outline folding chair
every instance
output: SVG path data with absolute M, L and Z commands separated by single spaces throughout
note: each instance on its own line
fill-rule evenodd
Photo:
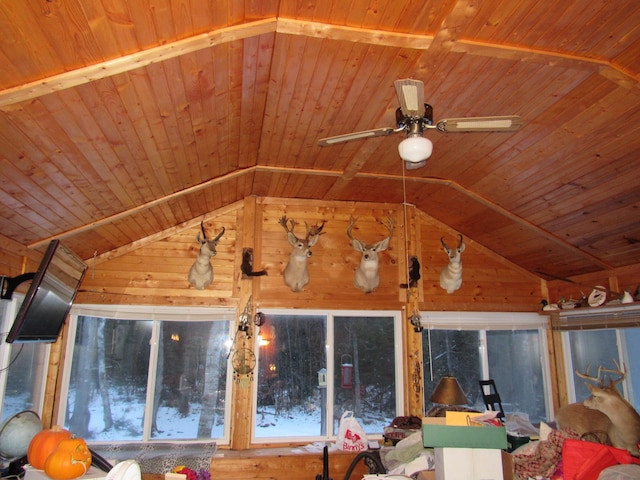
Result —
M 500 396 L 498 392 L 493 379 L 487 380 L 479 380 L 479 384 L 481 389 L 483 400 L 486 406 L 487 410 L 495 411 L 498 412 L 496 416 L 501 420 L 504 421 L 505 415 Z

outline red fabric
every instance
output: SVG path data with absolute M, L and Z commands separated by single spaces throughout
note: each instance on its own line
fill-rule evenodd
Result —
M 624 464 L 635 463 L 640 464 L 640 459 L 635 458 L 626 450 L 620 449 L 597 443 L 571 439 L 565 439 L 562 451 L 562 459 L 564 480 L 597 480 L 601 471 L 608 467 L 620 464 Z

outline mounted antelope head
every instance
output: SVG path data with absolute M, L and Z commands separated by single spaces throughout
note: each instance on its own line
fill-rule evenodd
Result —
M 590 376 L 588 367 L 585 373 L 575 372 L 577 376 L 595 384 L 586 383 L 592 395 L 582 403 L 568 405 L 559 409 L 556 419 L 561 428 L 569 427 L 578 432 L 581 436 L 589 433 L 606 432 L 612 445 L 618 448 L 625 449 L 635 456 L 640 456 L 638 445 L 640 441 L 640 416 L 635 410 L 633 406 L 623 398 L 616 387 L 627 376 L 625 371 L 614 359 L 615 370 L 602 367 L 598 368 L 597 376 Z M 610 377 L 607 384 L 604 383 L 603 373 L 611 373 L 620 376 L 613 381 Z
M 355 287 L 361 290 L 365 293 L 370 293 L 378 287 L 380 281 L 378 272 L 379 264 L 378 253 L 387 249 L 393 233 L 394 225 L 394 220 L 391 216 L 387 216 L 387 223 L 381 222 L 389 231 L 389 235 L 384 239 L 372 244 L 367 244 L 353 237 L 352 230 L 357 220 L 351 217 L 349 225 L 347 229 L 347 234 L 354 249 L 362 253 L 360 264 L 356 270 L 353 283 Z
M 309 282 L 309 276 L 307 268 L 307 259 L 312 256 L 311 248 L 316 244 L 322 232 L 325 223 L 324 219 L 319 226 L 315 225 L 309 228 L 305 221 L 306 235 L 304 238 L 299 238 L 293 233 L 296 223 L 293 219 L 288 219 L 284 215 L 278 222 L 284 228 L 287 233 L 287 238 L 292 247 L 289 260 L 283 274 L 285 284 L 294 292 L 300 292 Z
M 449 258 L 449 264 L 441 270 L 440 281 L 440 286 L 450 294 L 454 292 L 460 288 L 462 283 L 462 270 L 461 255 L 465 248 L 462 235 L 459 235 L 459 244 L 455 249 L 449 248 L 444 241 L 444 237 L 441 237 L 441 243 Z
M 189 270 L 188 278 L 189 282 L 195 286 L 195 288 L 201 290 L 212 283 L 213 279 L 213 269 L 210 261 L 211 257 L 216 256 L 216 247 L 225 230 L 223 226 L 221 232 L 213 239 L 207 239 L 203 223 L 201 222 L 202 239 L 199 232 L 195 238 L 200 245 L 199 252 L 194 263 Z

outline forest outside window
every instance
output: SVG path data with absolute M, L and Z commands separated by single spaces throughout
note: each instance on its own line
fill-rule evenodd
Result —
M 254 442 L 283 442 L 293 438 L 314 440 L 335 438 L 340 416 L 346 411 L 352 411 L 369 435 L 381 434 L 383 430 L 399 413 L 402 403 L 402 371 L 400 314 L 396 312 L 300 312 L 263 310 L 267 318 L 260 330 L 255 383 L 256 408 L 254 430 Z
M 484 412 L 485 408 L 478 380 L 494 379 L 505 413 L 526 414 L 531 422 L 536 423 L 542 420 L 549 420 L 550 405 L 549 398 L 549 368 L 546 354 L 546 318 L 536 314 L 464 312 L 429 312 L 423 316 L 424 389 L 426 410 L 433 406 L 429 398 L 442 376 L 453 376 L 457 378 L 468 400 L 467 406 Z
M 83 307 L 78 307 L 70 326 L 70 339 L 67 346 L 67 357 L 72 359 L 65 366 L 62 416 L 59 422 L 71 431 L 89 441 L 127 442 L 157 440 L 189 440 L 212 439 L 224 442 L 228 437 L 228 411 L 231 375 L 227 360 L 228 342 L 234 318 L 234 312 L 222 313 L 207 309 L 139 310 L 129 306 L 127 311 L 82 313 Z

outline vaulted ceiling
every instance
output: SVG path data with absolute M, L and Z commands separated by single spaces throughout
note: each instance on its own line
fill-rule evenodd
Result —
M 0 241 L 34 250 L 58 237 L 85 259 L 122 248 L 195 219 L 250 195 L 369 202 L 406 202 L 524 268 L 545 278 L 566 277 L 640 263 L 640 3 L 636 0 L 486 0 L 368 1 L 272 0 L 254 1 L 156 0 L 0 0 Z M 424 168 L 406 171 L 396 149 L 404 133 L 325 147 L 317 146 L 319 138 L 378 127 L 394 127 L 397 102 L 393 82 L 400 78 L 417 78 L 425 83 L 425 100 L 433 106 L 436 118 L 520 114 L 523 128 L 511 133 L 425 133 L 434 142 L 434 153 Z

